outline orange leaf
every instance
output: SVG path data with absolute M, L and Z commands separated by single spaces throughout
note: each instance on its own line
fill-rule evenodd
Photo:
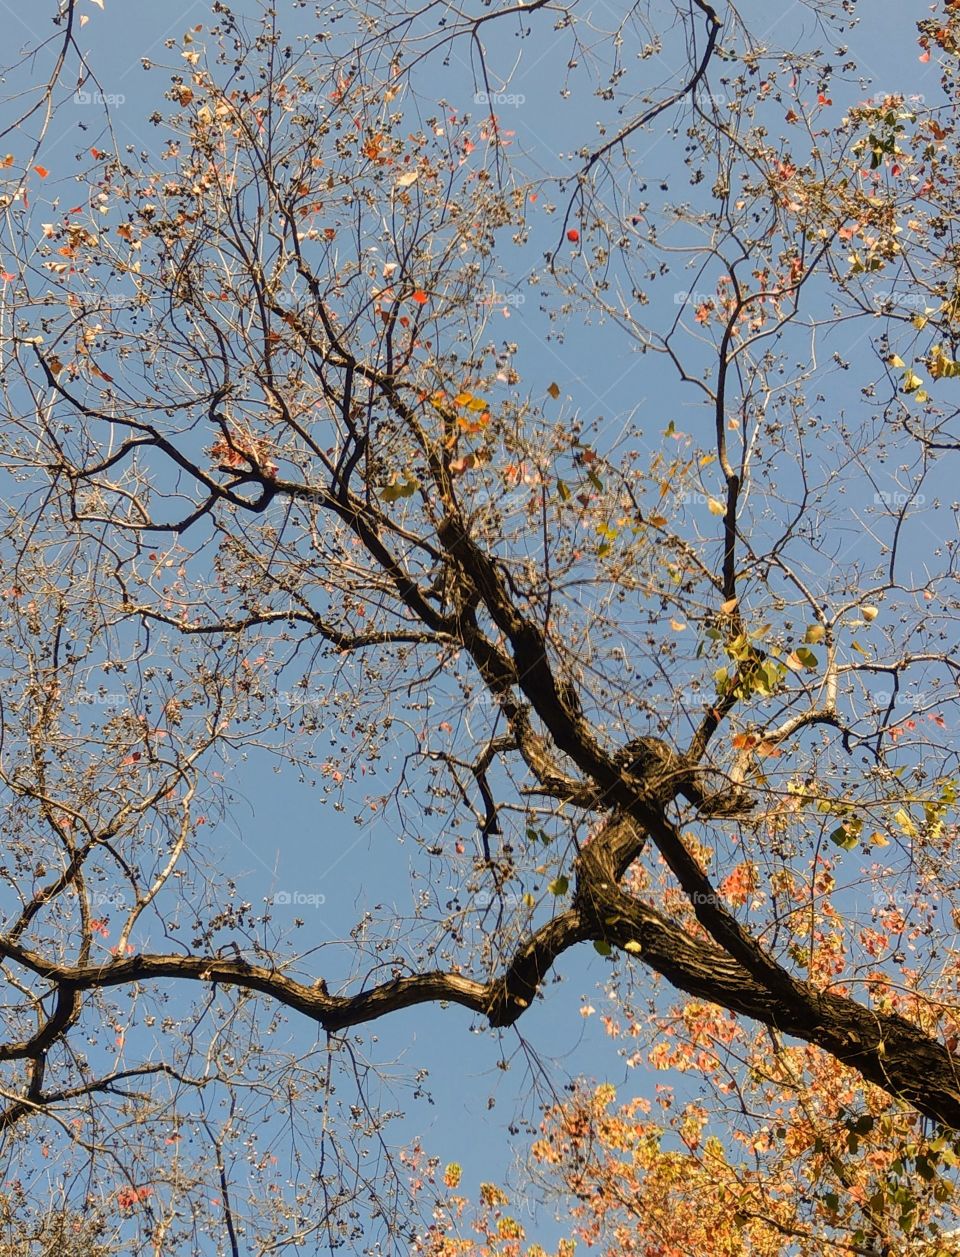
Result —
M 412 295 L 412 300 L 420 305 L 426 304 L 429 299 L 427 294 L 421 289 L 417 289 Z
M 46 178 L 49 173 L 48 169 L 40 165 L 33 166 L 33 170 L 42 178 Z

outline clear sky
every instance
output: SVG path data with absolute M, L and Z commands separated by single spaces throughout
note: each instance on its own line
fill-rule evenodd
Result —
M 427 1152 L 463 1163 L 468 1192 L 482 1179 L 502 1179 L 529 1140 L 508 1133 L 518 1114 L 536 1121 L 538 1099 L 530 1061 L 550 1062 L 557 1085 L 579 1073 L 612 1079 L 628 1095 L 653 1084 L 651 1076 L 626 1068 L 596 1016 L 581 1016 L 585 1002 L 603 1013 L 609 962 L 587 948 L 564 956 L 541 1001 L 502 1037 L 482 1027 L 461 1009 L 420 1008 L 392 1016 L 365 1035 L 368 1059 L 388 1063 L 387 1073 L 426 1069 L 432 1102 L 406 1099 L 394 1134 L 421 1135 Z M 264 752 L 225 768 L 231 807 L 210 841 L 219 845 L 241 896 L 256 904 L 280 894 L 274 910 L 278 924 L 302 915 L 297 946 L 322 948 L 315 963 L 333 987 L 346 966 L 341 944 L 363 910 L 396 903 L 399 916 L 411 911 L 410 868 L 423 866 L 411 843 L 401 841 L 388 816 L 366 814 L 363 825 L 354 822 L 373 777 L 357 784 L 342 811 Z M 626 414 L 636 412 L 654 447 L 669 420 L 693 432 L 707 420 L 660 362 L 638 356 L 610 326 L 574 317 L 561 339 L 542 311 L 541 285 L 526 282 L 531 268 L 539 267 L 548 232 L 538 229 L 526 251 L 503 245 L 506 296 L 495 315 L 497 336 L 519 342 L 524 385 L 540 391 L 555 380 L 569 412 L 605 421 L 613 440 Z M 163 133 L 148 120 L 167 84 L 166 71 L 142 69 L 142 58 L 169 63 L 164 41 L 208 20 L 207 4 L 182 0 L 78 0 L 85 22 L 77 36 L 96 75 L 56 115 L 43 147 L 43 164 L 58 176 L 73 167 L 75 152 L 102 142 L 104 98 L 119 142 L 151 154 L 159 149 Z M 568 69 L 569 51 L 545 20 L 524 40 L 508 22 L 486 26 L 501 127 L 514 132 L 514 151 L 522 169 L 548 177 L 571 168 L 574 152 L 597 141 L 597 117 L 616 122 L 616 105 L 603 104 L 585 88 L 588 67 Z M 837 111 L 873 92 L 936 95 L 936 68 L 919 64 L 913 24 L 928 13 L 921 0 L 867 0 L 856 7 L 861 22 L 847 37 L 870 89 L 851 81 L 846 101 L 839 80 L 832 87 Z M 816 25 L 805 6 L 749 0 L 740 7 L 759 41 L 809 46 Z M 420 83 L 420 98 L 443 93 L 453 111 L 477 111 L 476 63 L 460 45 Z M 682 140 L 658 126 L 641 161 L 651 185 L 683 183 Z M 49 2 L 1 2 L 9 44 L 33 45 L 50 31 Z M 668 42 L 663 62 L 648 63 L 648 87 L 680 70 L 679 51 Z M 278 0 L 280 28 L 303 30 L 312 18 L 289 0 Z M 290 1019 L 283 1033 L 305 1048 L 316 1039 L 311 1027 Z M 544 1217 L 530 1235 L 546 1244 L 561 1232 Z M 599 24 L 610 22 L 618 6 L 587 1 Z M 375 767 L 377 788 L 385 790 L 391 766 L 389 758 Z M 830 403 L 856 406 L 856 387 L 846 396 L 840 383 Z M 918 562 L 930 541 L 919 532 L 911 543 Z M 316 896 L 316 903 L 284 904 L 282 896 Z M 234 11 L 244 12 L 251 0 L 237 0 Z

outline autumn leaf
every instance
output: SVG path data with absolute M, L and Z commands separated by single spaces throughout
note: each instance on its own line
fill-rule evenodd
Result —
M 912 370 L 908 369 L 904 374 L 902 387 L 905 394 L 917 393 L 921 388 L 924 380 Z M 918 400 L 922 400 L 918 396 Z

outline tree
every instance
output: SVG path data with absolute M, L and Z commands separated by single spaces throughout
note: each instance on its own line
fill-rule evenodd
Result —
M 958 443 L 950 380 L 960 373 L 954 252 L 957 5 L 920 24 L 922 56 L 942 64 L 942 100 L 928 107 L 891 91 L 864 97 L 820 50 L 766 52 L 734 9 L 653 1 L 589 49 L 574 14 L 541 2 L 464 16 L 356 14 L 351 32 L 292 30 L 214 5 L 214 22 L 178 39 L 155 146 L 123 148 L 105 129 L 78 180 L 16 153 L 7 162 L 3 596 L 5 1128 L 15 1148 L 111 1170 L 131 1246 L 271 1246 L 359 1241 L 366 1208 L 400 1236 L 404 1175 L 363 1166 L 388 1116 L 364 1098 L 368 1067 L 347 1031 L 421 1004 L 461 1005 L 499 1031 L 520 1022 L 563 953 L 586 945 L 615 960 L 626 1009 L 640 981 L 661 1028 L 675 991 L 754 1061 L 763 1042 L 814 1078 L 836 1070 L 847 1097 L 828 1121 L 891 1150 L 919 1128 L 914 1156 L 948 1158 L 960 1117 L 955 925 L 955 551 L 948 474 Z M 330 970 L 280 928 L 270 905 L 243 902 L 212 826 L 232 810 L 230 772 L 243 754 L 280 756 L 337 806 L 356 805 L 417 850 L 410 916 L 365 914 Z M 526 37 L 559 27 L 554 53 L 593 78 L 601 129 L 564 173 L 537 177 L 497 112 L 493 64 L 508 24 Z M 642 409 L 612 429 L 542 372 L 531 338 L 566 335 L 586 315 L 636 351 L 637 379 L 673 377 L 691 423 Z M 281 1122 L 276 1097 L 324 1111 L 317 1161 L 295 1182 L 256 1147 L 255 1122 Z M 657 133 L 686 140 L 684 194 L 642 179 L 643 148 Z M 832 1166 L 850 1201 L 828 1220 L 862 1246 L 888 1234 Z M 316 1023 L 328 1037 L 299 1062 L 270 1044 L 281 1015 Z M 520 276 L 543 310 L 514 341 L 499 330 Z M 467 47 L 477 55 L 474 102 L 440 58 Z M 332 1076 L 343 1068 L 362 1097 L 337 1126 Z M 900 1209 L 900 1234 L 941 1223 L 933 1193 L 928 1211 Z M 619 51 L 643 31 L 636 80 Z M 228 1107 L 214 1124 L 205 1095 Z

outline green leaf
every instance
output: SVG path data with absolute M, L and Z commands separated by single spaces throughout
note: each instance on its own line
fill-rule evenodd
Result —
M 846 822 L 831 832 L 830 838 L 836 845 L 844 850 L 851 850 L 856 847 L 858 839 L 857 834 L 853 832 Z
M 416 480 L 408 477 L 405 481 L 398 482 L 385 486 L 381 491 L 382 498 L 387 502 L 393 502 L 399 499 L 412 496 L 417 490 L 419 486 Z
M 929 1182 L 933 1180 L 936 1176 L 936 1170 L 925 1155 L 922 1154 L 917 1156 L 915 1163 L 915 1168 L 920 1177 Z
M 596 952 L 602 956 L 610 956 L 612 952 L 611 946 L 608 942 L 600 940 L 601 941 L 595 941 L 593 945 Z
M 548 889 L 556 898 L 565 894 L 569 887 L 569 880 L 565 875 L 560 875 L 549 883 Z

